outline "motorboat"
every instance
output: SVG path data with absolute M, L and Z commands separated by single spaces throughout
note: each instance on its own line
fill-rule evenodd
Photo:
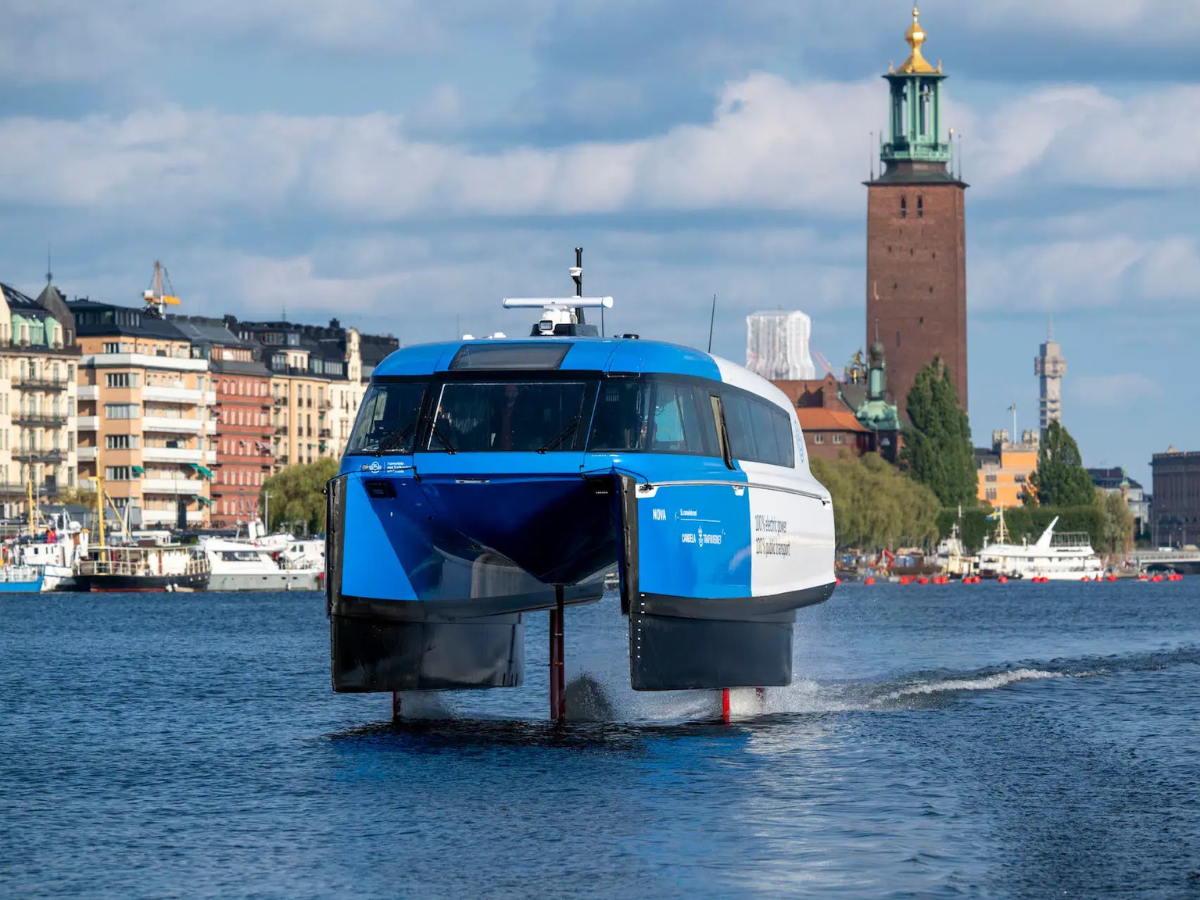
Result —
M 970 577 L 976 573 L 979 565 L 978 557 L 971 555 L 967 550 L 961 538 L 960 526 L 955 522 L 949 536 L 940 540 L 936 548 L 936 557 L 939 568 L 942 574 L 956 578 Z
M 246 541 L 212 538 L 201 541 L 210 566 L 208 589 L 214 591 L 266 591 L 319 590 L 322 571 L 316 568 L 299 568 L 283 567 L 268 549 Z
M 528 338 L 494 337 L 412 346 L 393 352 L 373 373 L 337 475 L 327 486 L 326 593 L 331 632 L 333 689 L 340 692 L 436 690 L 518 686 L 523 679 L 525 613 L 550 610 L 551 715 L 563 719 L 563 610 L 600 599 L 608 572 L 617 569 L 621 612 L 628 618 L 630 678 L 636 691 L 781 686 L 792 680 L 795 611 L 828 599 L 834 590 L 834 521 L 830 493 L 812 476 L 798 419 L 788 398 L 768 381 L 727 360 L 691 348 L 629 336 L 603 337 L 584 318 L 584 308 L 611 307 L 611 298 L 506 299 L 505 307 L 543 309 Z
M 185 591 L 203 590 L 209 585 L 210 565 L 204 550 L 194 545 L 184 545 L 153 537 L 141 537 L 136 543 L 89 546 L 87 556 L 77 564 L 76 590 L 96 592 Z
M 38 567 L 23 565 L 2 565 L 0 569 L 0 593 L 36 593 L 43 591 L 44 570 Z
M 987 544 L 979 552 L 979 573 L 983 578 L 1036 579 L 1079 581 L 1084 578 L 1093 579 L 1102 575 L 1103 569 L 1102 562 L 1091 546 L 1089 535 L 1085 532 L 1066 532 L 1057 535 L 1055 527 L 1059 520 L 1056 516 L 1035 543 L 1025 541 L 1019 544 L 1003 541 Z

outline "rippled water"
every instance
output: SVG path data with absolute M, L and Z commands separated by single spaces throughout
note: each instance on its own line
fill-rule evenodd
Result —
M 385 695 L 336 696 L 328 688 L 328 637 L 320 595 L 13 595 L 0 601 L 0 895 L 91 897 L 786 896 L 1200 897 L 1200 580 L 1166 583 L 842 587 L 828 604 L 799 613 L 795 685 L 768 692 L 762 714 L 748 697 L 736 697 L 734 723 L 720 724 L 715 694 L 636 694 L 628 689 L 624 623 L 613 600 L 567 613 L 567 665 L 601 684 L 610 721 L 547 725 L 546 616 L 530 616 L 524 688 L 405 699 L 410 722 L 394 728 Z

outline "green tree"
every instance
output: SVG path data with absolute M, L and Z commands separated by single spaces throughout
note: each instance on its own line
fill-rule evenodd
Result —
M 938 502 L 932 491 L 904 475 L 875 453 L 860 458 L 843 455 L 836 461 L 813 458 L 811 462 L 813 474 L 831 493 L 833 500 L 836 540 L 839 547 L 856 547 L 868 549 L 922 544 L 937 537 Z
M 1040 506 L 1068 507 L 1093 505 L 1095 501 L 1093 484 L 1090 477 L 1084 468 L 1077 444 L 1067 430 L 1057 421 L 1051 421 L 1044 434 L 1040 444 L 1037 470 L 1030 476 L 1030 483 Z
M 267 479 L 263 485 L 261 501 L 265 509 L 268 505 L 269 494 L 269 520 L 266 524 L 269 531 L 273 531 L 276 527 L 289 528 L 313 534 L 322 533 L 325 529 L 326 498 L 323 493 L 326 483 L 338 473 L 338 460 L 325 458 L 310 464 L 289 466 Z
M 929 487 L 944 507 L 974 507 L 977 502 L 977 473 L 968 417 L 959 406 L 957 392 L 946 366 L 939 356 L 921 369 L 907 398 L 907 412 L 912 426 L 905 431 L 901 464 L 914 480 Z
M 1095 502 L 1100 518 L 1101 540 L 1095 549 L 1113 559 L 1126 554 L 1132 549 L 1134 541 L 1134 517 L 1128 506 L 1127 502 L 1120 492 L 1095 489 Z

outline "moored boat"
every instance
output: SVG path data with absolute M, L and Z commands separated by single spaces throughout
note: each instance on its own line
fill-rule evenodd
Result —
M 322 571 L 314 567 L 296 568 L 285 567 L 275 560 L 269 550 L 249 542 L 213 538 L 202 541 L 202 546 L 210 566 L 210 575 L 207 588 L 213 591 L 283 591 L 319 589 Z
M 200 548 L 145 539 L 134 545 L 119 545 L 91 547 L 87 558 L 80 561 L 76 576 L 76 590 L 99 592 L 131 591 L 202 590 L 207 587 L 210 575 L 209 561 Z
M 1056 516 L 1035 543 L 1024 541 L 1020 544 L 1003 541 L 985 545 L 979 552 L 979 574 L 985 578 L 1031 579 L 1076 581 L 1099 578 L 1103 571 L 1102 562 L 1091 546 L 1090 537 L 1084 532 L 1066 532 L 1056 535 L 1055 527 L 1059 520 Z M 1001 523 L 1001 534 L 1006 534 Z M 1003 522 L 1001 509 L 999 521 Z

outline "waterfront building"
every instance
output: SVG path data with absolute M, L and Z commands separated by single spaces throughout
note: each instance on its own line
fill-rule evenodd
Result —
M 993 506 L 1011 507 L 1024 504 L 1029 497 L 1029 477 L 1037 470 L 1040 436 L 1038 432 L 1029 430 L 1023 431 L 1019 442 L 1011 442 L 1008 429 L 993 431 L 992 447 L 975 449 L 978 478 L 978 499 Z
M 320 458 L 339 458 L 346 446 L 369 376 L 369 371 L 399 344 L 393 336 L 362 336 L 355 328 L 343 328 L 336 318 L 326 327 L 287 322 L 238 322 L 230 318 L 228 325 L 239 337 L 257 343 L 270 376 L 272 407 L 272 449 L 276 470 L 288 465 L 310 463 Z
M 845 386 L 830 373 L 820 380 L 778 380 L 773 383 L 787 395 L 795 407 L 805 440 L 806 450 L 810 457 L 836 459 L 843 454 L 860 456 L 872 450 L 872 433 L 860 423 L 842 393 Z
M 811 318 L 799 311 L 786 312 L 781 310 L 755 313 L 747 317 L 747 339 L 746 368 L 769 380 L 813 380 L 816 376 L 815 367 L 810 354 Z
M 216 527 L 236 527 L 261 518 L 260 498 L 264 481 L 271 473 L 273 465 L 271 416 L 273 407 L 270 373 L 257 357 L 259 345 L 234 335 L 224 319 L 172 316 L 168 319 L 190 340 L 193 356 L 207 359 L 215 397 L 216 447 L 211 486 L 212 524 Z
M 211 466 L 216 452 L 216 423 L 211 413 L 216 400 L 210 379 L 208 359 L 193 355 L 190 342 L 177 326 L 157 315 L 157 310 L 119 306 L 83 298 L 67 303 L 75 319 L 81 355 L 79 374 L 78 454 L 81 484 L 94 490 L 98 463 L 103 466 L 104 489 L 116 507 L 127 513 L 131 527 L 203 526 L 209 524 Z
M 922 49 L 926 36 L 914 8 L 913 21 L 905 36 L 912 51 L 905 61 L 884 76 L 890 86 L 890 118 L 887 141 L 881 144 L 881 174 L 868 180 L 866 318 L 868 339 L 879 333 L 887 349 L 892 395 L 898 398 L 902 415 L 908 394 L 920 369 L 938 356 L 946 363 L 963 409 L 968 409 L 965 205 L 966 184 L 951 171 L 952 147 L 943 127 L 941 90 L 946 74 L 925 59 Z
M 1091 478 L 1094 486 L 1110 494 L 1117 493 L 1121 495 L 1134 518 L 1136 535 L 1149 533 L 1151 497 L 1145 494 L 1143 486 L 1128 475 L 1122 467 L 1114 468 L 1090 468 L 1086 470 Z
M 1151 462 L 1153 494 L 1151 525 L 1152 540 L 1159 546 L 1180 546 L 1197 543 L 1200 538 L 1200 452 L 1181 452 L 1172 446 L 1164 453 L 1153 454 Z
M 1043 434 L 1051 421 L 1061 422 L 1061 394 L 1062 380 L 1066 372 L 1065 358 L 1062 354 L 1060 344 L 1053 340 L 1052 325 L 1048 330 L 1047 341 L 1040 345 L 1040 354 L 1035 359 L 1035 373 L 1040 379 L 1039 425 Z
M 75 339 L 75 321 L 56 288 L 48 284 L 36 301 L 9 285 L 0 284 L 0 429 L 0 509 L 6 517 L 25 514 L 30 482 L 39 500 L 53 500 L 62 489 L 75 488 L 77 480 L 76 429 L 77 379 L 80 351 Z

